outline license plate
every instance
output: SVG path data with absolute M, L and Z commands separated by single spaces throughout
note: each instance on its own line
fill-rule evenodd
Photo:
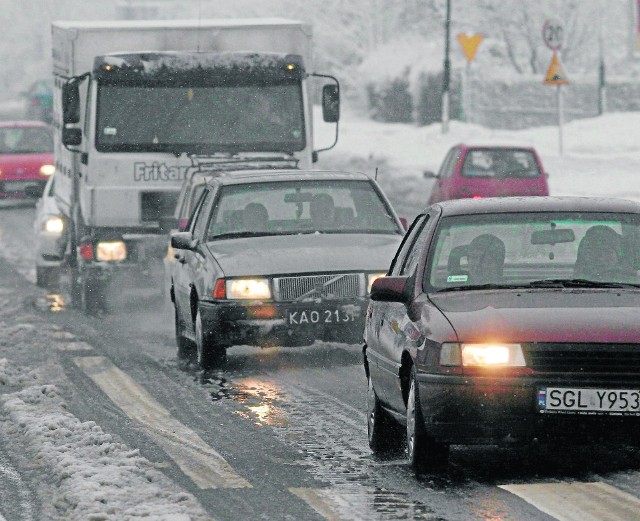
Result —
M 541 413 L 560 414 L 615 415 L 623 415 L 640 416 L 640 389 L 600 389 L 578 388 L 562 388 L 548 387 L 539 389 L 538 394 L 538 408 Z
M 36 183 L 32 182 L 27 182 L 19 181 L 15 182 L 7 181 L 4 184 L 4 188 L 5 192 L 21 192 L 25 190 L 29 186 L 36 186 Z
M 288 320 L 288 324 L 293 325 L 324 324 L 342 324 L 355 321 L 355 313 L 349 313 L 345 310 L 335 309 L 332 310 L 327 309 L 323 310 L 303 310 L 287 311 Z

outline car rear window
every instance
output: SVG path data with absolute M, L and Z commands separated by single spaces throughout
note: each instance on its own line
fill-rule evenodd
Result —
M 527 285 L 535 281 L 561 279 L 584 279 L 589 281 L 637 284 L 640 265 L 640 216 L 635 214 L 581 213 L 564 212 L 560 213 L 515 213 L 447 217 L 443 219 L 436 234 L 425 274 L 426 287 L 432 290 L 463 288 L 480 284 L 498 284 Z
M 214 208 L 208 234 L 209 239 L 238 236 L 313 233 L 359 233 L 402 234 L 391 210 L 370 182 L 342 180 L 312 181 L 303 180 L 299 181 L 266 182 L 223 186 Z
M 51 133 L 47 128 L 33 127 L 22 127 L 0 128 L 0 154 L 53 153 L 53 141 Z
M 478 178 L 534 178 L 539 177 L 541 173 L 534 155 L 531 151 L 526 150 L 494 149 L 477 149 L 469 151 L 466 155 L 461 172 L 463 177 Z

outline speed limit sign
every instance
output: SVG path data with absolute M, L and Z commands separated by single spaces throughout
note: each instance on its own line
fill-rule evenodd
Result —
M 562 46 L 564 34 L 563 21 L 557 18 L 552 18 L 546 20 L 543 26 L 542 36 L 545 44 L 551 49 L 555 51 L 559 50 Z

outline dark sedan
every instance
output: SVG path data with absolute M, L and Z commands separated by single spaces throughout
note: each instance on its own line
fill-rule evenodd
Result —
M 375 181 L 362 173 L 280 170 L 220 172 L 206 181 L 186 231 L 172 234 L 171 244 L 177 258 L 171 269 L 171 296 L 175 306 L 176 336 L 179 356 L 187 356 L 195 345 L 199 364 L 204 367 L 220 366 L 226 359 L 226 349 L 234 345 L 293 346 L 311 345 L 317 340 L 361 344 L 369 290 L 376 277 L 383 276 L 403 236 L 402 224 Z
M 446 463 L 450 444 L 528 444 L 535 440 L 553 444 L 569 439 L 575 441 L 624 439 L 634 442 L 640 441 L 640 283 L 640 204 L 628 201 L 596 198 L 524 197 L 449 201 L 433 205 L 414 221 L 395 257 L 388 276 L 374 281 L 365 329 L 364 361 L 368 384 L 368 430 L 370 447 L 376 452 L 384 452 L 404 439 L 396 433 L 398 424 L 406 425 L 407 454 L 413 468 L 420 470 Z

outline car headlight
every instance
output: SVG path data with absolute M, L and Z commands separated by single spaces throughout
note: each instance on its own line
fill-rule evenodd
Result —
M 45 164 L 40 167 L 40 175 L 49 176 L 53 175 L 55 171 L 55 166 L 51 164 Z
M 386 276 L 386 272 L 384 273 L 375 273 L 367 274 L 367 294 L 370 294 L 372 286 L 372 285 L 376 279 Z
M 447 366 L 484 367 L 525 367 L 526 365 L 522 349 L 520 344 L 484 343 L 446 343 L 442 345 L 440 356 L 440 365 Z
M 107 242 L 98 242 L 96 249 L 96 259 L 99 261 L 121 261 L 125 259 L 127 254 L 126 249 L 126 244 L 122 241 L 109 241 Z
M 64 222 L 62 218 L 58 216 L 51 216 L 47 218 L 43 225 L 43 229 L 47 232 L 61 234 L 64 230 Z
M 226 281 L 226 298 L 231 299 L 249 299 L 262 300 L 271 298 L 271 292 L 269 282 L 267 279 L 234 279 Z

